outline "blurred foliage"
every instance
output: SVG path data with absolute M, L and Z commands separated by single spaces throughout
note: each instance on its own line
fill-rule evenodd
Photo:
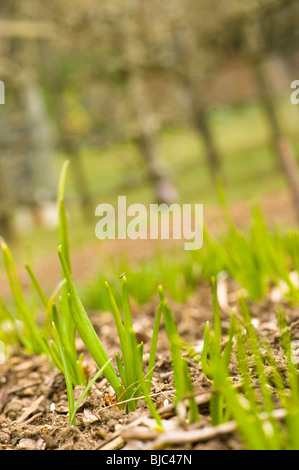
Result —
M 115 194 L 128 193 L 128 199 L 151 203 L 155 197 L 149 185 L 150 178 L 166 176 L 175 183 L 182 202 L 215 202 L 216 198 L 203 157 L 208 153 L 207 144 L 220 149 L 222 170 L 226 179 L 229 201 L 280 190 L 285 187 L 273 154 L 267 120 L 263 115 L 258 90 L 243 83 L 240 75 L 238 88 L 228 78 L 223 83 L 218 81 L 223 71 L 239 62 L 246 65 L 246 78 L 251 75 L 249 58 L 252 46 L 263 63 L 277 61 L 279 67 L 270 70 L 270 78 L 275 80 L 282 70 L 288 78 L 297 71 L 298 57 L 296 48 L 299 7 L 295 0 L 253 0 L 247 3 L 238 1 L 178 0 L 162 3 L 155 0 L 88 0 L 84 2 L 73 0 L 45 2 L 11 0 L 0 5 L 0 74 L 7 83 L 7 100 L 4 113 L 0 117 L 0 139 L 3 149 L 0 159 L 7 162 L 0 188 L 0 232 L 5 233 L 1 225 L 2 201 L 6 204 L 5 223 L 13 211 L 13 201 L 33 204 L 47 192 L 42 188 L 49 183 L 52 168 L 47 163 L 54 154 L 54 169 L 60 167 L 59 159 L 66 156 L 74 161 L 72 196 L 80 202 L 85 214 L 94 215 L 95 199 L 115 203 Z M 297 151 L 298 112 L 289 105 L 289 82 L 287 77 L 287 88 L 269 86 L 277 107 L 283 130 Z M 44 132 L 49 123 L 48 136 L 38 139 L 33 124 L 47 110 L 51 119 L 39 129 Z M 45 110 L 28 118 L 28 101 L 33 92 L 39 106 L 46 103 Z M 35 165 L 44 175 L 34 198 L 32 194 L 37 184 Z M 151 162 L 142 155 L 145 147 L 157 149 Z M 49 151 L 42 159 L 37 158 L 48 145 Z M 151 141 L 144 144 L 144 137 L 151 135 Z M 74 227 L 83 233 L 79 221 Z M 28 165 L 20 164 L 24 158 Z M 35 85 L 28 89 L 28 82 Z M 36 146 L 32 152 L 32 140 Z M 25 185 L 19 183 L 23 177 Z
M 88 0 L 84 2 L 77 0 L 53 1 L 48 3 L 31 0 L 25 2 L 11 1 L 0 6 L 2 21 L 31 21 L 33 30 L 35 25 L 37 37 L 28 40 L 19 25 L 20 35 L 14 34 L 11 27 L 11 37 L 1 38 L 0 55 L 18 67 L 36 69 L 46 95 L 48 106 L 62 137 L 75 139 L 82 144 L 82 140 L 87 138 L 96 143 L 136 136 L 136 119 L 126 89 L 128 78 L 132 67 L 136 68 L 146 82 L 146 90 L 154 106 L 157 124 L 186 123 L 190 117 L 186 106 L 183 85 L 191 68 L 195 73 L 199 89 L 206 101 L 211 78 L 232 58 L 246 56 L 247 46 L 244 37 L 244 25 L 254 22 L 260 26 L 261 38 L 257 38 L 261 52 L 267 55 L 283 55 L 284 60 L 291 63 L 296 47 L 297 32 L 296 28 L 299 12 L 298 1 L 268 0 L 245 2 L 231 0 L 227 2 L 202 0 L 177 0 L 169 2 L 126 0 Z M 39 34 L 37 25 L 45 23 L 52 25 L 53 29 L 46 38 Z M 179 57 L 179 49 L 183 45 L 188 54 L 183 65 Z

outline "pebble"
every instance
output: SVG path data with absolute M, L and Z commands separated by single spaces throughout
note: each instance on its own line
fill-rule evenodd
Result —
M 17 416 L 23 409 L 23 402 L 17 399 L 13 399 L 6 405 L 5 410 L 5 412 L 6 416 L 13 420 L 17 417 Z
M 84 422 L 89 423 L 93 423 L 99 421 L 99 418 L 92 413 L 89 409 L 85 409 L 84 411 L 84 415 L 85 417 Z
M 17 445 L 17 448 L 20 450 L 43 450 L 46 448 L 46 444 L 44 440 L 43 439 L 39 439 L 36 441 L 32 439 L 26 438 L 22 438 Z

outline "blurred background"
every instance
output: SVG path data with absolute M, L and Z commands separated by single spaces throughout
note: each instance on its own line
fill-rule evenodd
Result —
M 5 84 L 5 105 L 0 105 L 0 234 L 13 245 L 17 259 L 21 262 L 25 255 L 33 258 L 40 273 L 50 282 L 52 273 L 50 251 L 56 260 L 57 239 L 56 226 L 56 196 L 59 171 L 65 158 L 71 161 L 67 192 L 72 245 L 78 277 L 94 273 L 102 256 L 127 248 L 121 243 L 103 245 L 95 239 L 95 207 L 102 202 L 117 204 L 117 195 L 126 195 L 129 203 L 176 202 L 205 204 L 204 221 L 212 219 L 217 207 L 217 181 L 223 181 L 226 197 L 240 223 L 247 223 L 246 204 L 254 198 L 260 199 L 270 221 L 295 225 L 299 219 L 299 137 L 299 107 L 291 103 L 291 82 L 299 78 L 299 5 L 297 0 L 252 0 L 246 3 L 235 0 L 172 0 L 168 2 L 153 0 L 53 0 L 47 3 L 36 0 L 11 0 L 0 4 L 0 78 Z M 133 254 L 146 252 L 148 245 L 132 244 Z

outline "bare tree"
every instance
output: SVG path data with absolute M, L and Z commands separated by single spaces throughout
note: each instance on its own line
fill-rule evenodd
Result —
M 173 37 L 173 42 L 177 65 L 179 69 L 179 74 L 180 80 L 184 88 L 192 117 L 192 123 L 202 140 L 204 144 L 207 162 L 213 181 L 217 180 L 221 173 L 221 158 L 215 140 L 209 121 L 207 105 L 204 98 L 206 92 L 204 83 L 204 69 L 206 66 L 206 59 L 197 42 L 195 32 L 197 26 L 193 24 L 192 11 L 187 11 L 189 6 L 185 3 L 176 2 L 175 15 L 171 22 L 171 29 Z
M 0 237 L 9 240 L 13 239 L 15 236 L 15 229 L 13 221 L 13 214 L 14 216 L 13 207 L 13 201 L 9 185 L 4 163 L 3 162 L 3 158 L 0 157 Z
M 135 112 L 137 132 L 136 141 L 139 147 L 148 171 L 148 175 L 154 186 L 157 200 L 160 203 L 165 203 L 169 204 L 175 202 L 178 198 L 178 192 L 170 178 L 169 174 L 160 154 L 158 142 L 158 134 L 159 124 L 156 116 L 152 109 L 145 83 L 139 66 L 138 49 L 143 46 L 138 41 L 138 37 L 136 33 L 136 27 L 140 27 L 144 19 L 142 9 L 140 2 L 133 0 L 126 0 L 125 5 L 125 13 L 121 24 L 120 35 L 122 41 L 124 66 L 127 74 L 127 90 L 129 98 Z
M 263 45 L 264 41 L 262 33 L 257 20 L 253 20 L 244 24 L 245 37 L 247 48 L 247 57 L 252 67 L 258 88 L 260 99 L 268 121 L 272 138 L 272 144 L 277 156 L 280 167 L 284 173 L 292 194 L 294 206 L 298 221 L 299 219 L 299 174 L 295 156 L 290 143 L 282 130 L 276 107 L 271 89 L 270 81 L 268 80 L 264 65 Z

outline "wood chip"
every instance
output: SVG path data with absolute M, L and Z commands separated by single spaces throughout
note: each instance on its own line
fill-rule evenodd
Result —
M 44 399 L 45 398 L 44 396 L 40 396 L 31 406 L 26 409 L 22 415 L 18 418 L 16 422 L 19 424 L 22 423 L 27 420 L 28 417 L 29 419 L 29 416 L 37 411 L 39 406 Z
M 145 449 L 149 450 L 162 449 L 167 446 L 172 445 L 182 445 L 192 443 L 202 442 L 210 440 L 220 436 L 232 433 L 236 430 L 236 423 L 232 421 L 218 426 L 212 427 L 208 427 L 201 429 L 192 430 L 188 431 L 180 429 L 176 431 L 169 432 L 160 435 L 156 440 L 152 442 L 150 446 Z
M 23 423 L 27 425 L 33 422 L 34 420 L 43 415 L 43 413 L 41 412 L 39 413 L 38 413 L 34 415 L 26 421 Z
M 113 450 L 117 450 L 121 449 L 124 445 L 125 443 L 124 439 L 120 436 L 118 436 L 111 441 L 107 443 L 97 447 L 96 450 L 105 450 L 109 451 Z
M 41 384 L 40 380 L 31 383 L 27 383 L 23 385 L 14 387 L 14 388 L 9 389 L 7 393 L 10 394 L 15 394 L 28 388 L 32 388 Z
M 211 397 L 211 392 L 201 392 L 195 396 L 195 400 L 198 406 L 201 407 L 206 407 L 207 404 L 209 404 Z M 172 402 L 171 404 L 162 407 L 157 410 L 161 417 L 164 418 L 173 416 L 175 413 L 175 406 Z
M 142 441 L 147 440 L 152 440 L 157 438 L 157 431 L 144 427 L 138 426 L 140 427 L 127 427 L 122 429 L 121 431 L 121 435 L 125 441 L 137 439 Z
M 99 421 L 99 418 L 92 413 L 89 409 L 84 409 L 84 411 L 83 413 L 85 418 L 84 419 L 85 422 L 88 423 L 93 423 Z

